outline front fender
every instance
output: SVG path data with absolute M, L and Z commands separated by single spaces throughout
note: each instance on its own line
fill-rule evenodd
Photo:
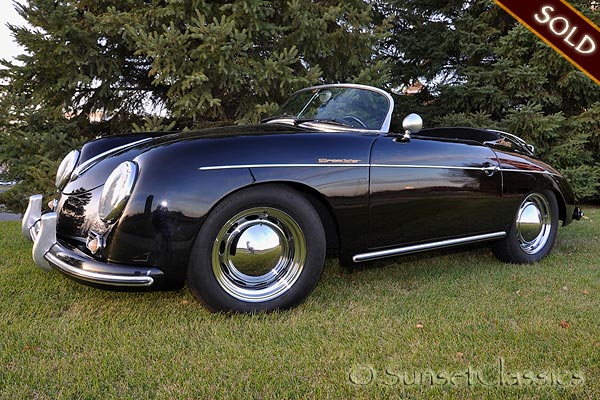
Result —
M 236 190 L 253 183 L 254 179 L 248 169 L 213 171 L 199 171 L 195 164 L 186 163 L 180 160 L 176 162 L 163 160 L 155 155 L 146 154 L 136 158 L 140 172 L 135 188 L 121 217 L 109 234 L 105 253 L 109 261 L 130 264 L 140 264 L 160 267 L 172 287 L 178 287 L 183 284 L 194 241 L 199 230 L 207 215 L 219 200 Z
M 496 149 L 501 165 L 503 177 L 503 197 L 513 200 L 515 212 L 524 195 L 534 190 L 550 190 L 555 193 L 557 200 L 560 214 L 559 219 L 563 221 L 563 225 L 567 225 L 572 221 L 575 201 L 573 192 L 570 185 L 564 177 L 555 169 L 541 161 L 527 156 L 499 151 Z

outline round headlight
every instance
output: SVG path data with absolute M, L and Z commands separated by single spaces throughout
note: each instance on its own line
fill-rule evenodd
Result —
M 77 150 L 73 150 L 69 152 L 61 162 L 58 168 L 55 182 L 56 186 L 59 190 L 63 188 L 66 184 L 70 178 L 79 158 L 80 152 Z
M 109 176 L 104 186 L 98 206 L 98 216 L 105 222 L 111 222 L 119 216 L 128 200 L 130 196 L 137 177 L 138 169 L 137 164 L 130 161 L 126 161 L 117 166 Z

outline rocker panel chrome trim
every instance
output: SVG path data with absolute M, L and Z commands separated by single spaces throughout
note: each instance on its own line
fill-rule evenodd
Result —
M 502 231 L 503 232 L 498 232 L 460 238 L 409 246 L 364 253 L 357 254 L 352 258 L 354 262 L 359 262 L 389 257 L 399 255 L 413 253 L 435 249 L 455 246 L 463 244 L 472 243 L 495 239 L 499 239 L 506 236 L 506 232 Z

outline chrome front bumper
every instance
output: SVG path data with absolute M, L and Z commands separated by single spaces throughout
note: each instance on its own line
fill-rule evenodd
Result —
M 32 253 L 33 259 L 38 267 L 46 271 L 55 269 L 76 280 L 102 286 L 133 287 L 148 287 L 154 285 L 156 280 L 162 280 L 163 274 L 161 270 L 154 268 L 123 265 L 101 262 L 76 249 L 63 245 L 56 240 L 57 213 L 51 212 L 42 214 L 42 195 L 34 195 L 29 197 L 29 203 L 22 220 L 22 232 L 25 237 L 34 242 Z

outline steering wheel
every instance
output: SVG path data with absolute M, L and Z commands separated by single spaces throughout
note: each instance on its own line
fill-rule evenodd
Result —
M 352 125 L 354 125 L 351 121 L 358 123 L 361 127 L 366 128 L 367 128 L 367 124 L 358 117 L 357 117 L 353 115 L 347 115 L 340 118 L 340 119 L 350 123 Z

